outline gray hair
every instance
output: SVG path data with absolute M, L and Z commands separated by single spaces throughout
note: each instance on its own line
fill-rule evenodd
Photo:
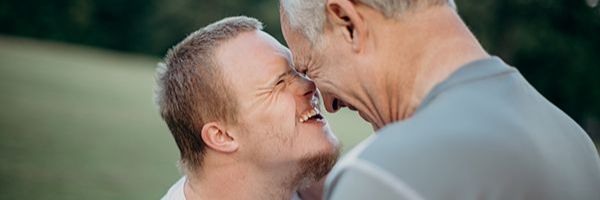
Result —
M 206 123 L 219 120 L 232 124 L 236 124 L 237 104 L 236 97 L 227 86 L 219 66 L 219 61 L 214 59 L 216 49 L 223 43 L 234 38 L 241 33 L 253 31 L 262 30 L 262 23 L 253 18 L 241 16 L 237 17 L 230 17 L 213 23 L 193 33 L 169 50 L 164 59 L 164 63 L 160 63 L 157 72 L 157 86 L 155 100 L 159 108 L 161 116 L 166 123 L 177 144 L 181 154 L 180 167 L 187 174 L 195 172 L 200 168 L 205 150 L 205 144 L 200 135 L 202 128 Z
M 292 29 L 301 31 L 304 35 L 313 45 L 317 42 L 322 31 L 326 16 L 325 13 L 325 8 L 326 0 L 281 0 L 280 3 L 287 17 L 289 23 Z M 406 12 L 420 5 L 448 5 L 454 8 L 456 8 L 454 0 L 355 0 L 373 8 L 383 13 L 384 16 L 389 18 L 393 17 L 397 17 Z

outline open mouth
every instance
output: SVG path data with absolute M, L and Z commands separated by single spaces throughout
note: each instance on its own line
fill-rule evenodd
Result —
M 334 98 L 332 102 L 332 107 L 334 111 L 336 111 L 340 109 L 341 107 L 341 101 L 336 98 Z
M 332 108 L 335 112 L 336 111 L 342 108 L 342 107 L 346 107 L 353 111 L 357 111 L 357 109 L 353 106 L 349 104 L 348 104 L 341 100 L 337 98 L 333 98 L 332 104 Z
M 299 122 L 304 123 L 304 122 L 320 120 L 324 118 L 323 117 L 320 113 L 320 112 L 317 108 L 313 108 L 309 110 L 304 112 L 300 117 Z

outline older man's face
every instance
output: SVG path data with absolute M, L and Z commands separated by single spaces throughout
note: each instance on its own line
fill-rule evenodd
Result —
M 284 10 L 280 8 L 280 20 L 283 35 L 294 56 L 294 65 L 297 71 L 306 75 L 315 82 L 322 95 L 324 104 L 328 112 L 335 112 L 342 107 L 348 107 L 353 110 L 357 110 L 351 105 L 359 100 L 355 89 L 360 87 L 357 77 L 360 77 L 360 72 L 353 70 L 355 64 L 348 55 L 351 48 L 344 46 L 338 44 L 347 44 L 347 42 L 334 41 L 342 37 L 336 37 L 335 34 L 327 33 L 322 34 L 323 38 L 330 37 L 325 39 L 323 44 L 319 44 L 319 49 L 314 49 L 304 34 L 291 28 Z M 366 117 L 359 110 L 359 114 L 364 118 Z
M 227 83 L 231 83 L 233 92 L 237 97 L 239 108 L 238 116 L 242 132 L 240 149 L 244 155 L 243 158 L 267 169 L 274 167 L 285 167 L 316 155 L 336 156 L 338 149 L 338 144 L 337 140 L 330 130 L 326 121 L 320 114 L 318 103 L 317 91 L 313 82 L 299 75 L 291 65 L 291 54 L 286 48 L 269 35 L 261 31 L 255 31 L 241 34 L 235 38 L 223 44 L 217 51 L 217 57 L 223 67 L 223 73 Z

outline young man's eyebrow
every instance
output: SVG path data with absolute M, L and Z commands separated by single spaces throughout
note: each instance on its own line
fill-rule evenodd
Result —
M 271 85 L 276 85 L 278 81 L 285 77 L 286 76 L 291 75 L 293 73 L 291 69 L 289 69 L 284 72 L 283 72 L 276 77 L 276 78 L 271 81 Z

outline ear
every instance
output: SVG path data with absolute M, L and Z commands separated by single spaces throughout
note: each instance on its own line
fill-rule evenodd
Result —
M 341 32 L 345 40 L 351 44 L 353 51 L 360 52 L 363 48 L 365 41 L 367 33 L 367 27 L 364 19 L 357 8 L 358 4 L 351 0 L 327 0 L 326 7 L 326 11 L 328 20 L 331 27 L 334 32 Z
M 217 122 L 211 122 L 205 124 L 202 129 L 201 134 L 202 139 L 207 146 L 212 149 L 216 151 L 227 153 L 231 153 L 237 151 L 239 144 L 237 140 L 230 134 L 226 130 L 224 126 Z

